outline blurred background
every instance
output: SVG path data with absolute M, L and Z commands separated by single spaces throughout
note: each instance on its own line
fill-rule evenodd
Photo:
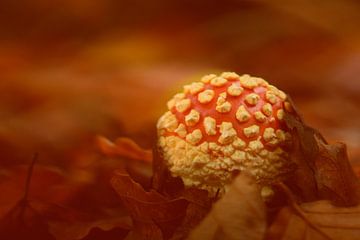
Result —
M 341 141 L 347 144 L 352 164 L 360 163 L 360 13 L 360 2 L 356 0 L 289 1 L 243 0 L 196 0 L 149 1 L 145 0 L 76 0 L 26 0 L 22 1 L 0 0 L 0 177 L 10 175 L 7 169 L 18 164 L 28 164 L 34 152 L 39 152 L 41 164 L 62 167 L 75 166 L 79 169 L 87 169 L 95 160 L 94 135 L 103 135 L 111 139 L 121 136 L 132 137 L 143 147 L 150 148 L 153 142 L 155 122 L 165 109 L 166 102 L 184 83 L 197 79 L 204 74 L 225 71 L 234 71 L 262 77 L 291 95 L 309 125 L 319 129 L 330 142 Z

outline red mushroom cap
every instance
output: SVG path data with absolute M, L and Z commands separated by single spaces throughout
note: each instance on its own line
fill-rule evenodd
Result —
M 286 99 L 286 94 L 262 79 L 247 75 L 239 76 L 235 73 L 225 72 L 218 76 L 212 74 L 204 76 L 200 81 L 184 86 L 184 91 L 175 95 L 168 103 L 169 110 L 158 121 L 159 146 L 163 154 L 166 163 L 172 175 L 181 177 L 186 186 L 192 186 L 207 190 L 214 195 L 219 189 L 223 190 L 225 185 L 231 181 L 234 170 L 240 171 L 247 170 L 260 182 L 268 182 L 279 178 L 291 170 L 286 149 L 291 139 L 291 135 L 287 132 L 283 122 L 284 112 L 292 112 L 291 104 Z

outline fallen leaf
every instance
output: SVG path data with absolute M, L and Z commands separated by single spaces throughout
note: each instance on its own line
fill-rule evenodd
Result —
M 14 206 L 12 210 L 5 215 L 0 221 L 0 239 L 6 240 L 15 239 L 34 239 L 51 240 L 55 240 L 54 236 L 50 233 L 47 224 L 46 220 L 24 200 L 25 201 L 20 201 Z
M 353 206 L 359 203 L 360 191 L 359 181 L 352 168 L 348 159 L 346 149 L 346 145 L 342 143 L 328 144 L 318 137 L 316 137 L 319 148 L 319 152 L 315 162 L 316 169 L 315 176 L 320 197 L 324 199 L 330 199 L 335 204 L 339 206 Z
M 182 192 L 182 196 L 189 202 L 184 219 L 178 227 L 175 232 L 171 239 L 172 240 L 184 239 L 193 229 L 196 226 L 204 219 L 209 212 L 214 201 L 214 199 L 208 197 L 208 192 L 206 191 L 194 188 L 187 188 Z
M 116 173 L 110 182 L 118 194 L 123 204 L 128 211 L 133 221 L 133 225 L 132 234 L 138 239 L 152 239 L 157 240 L 164 239 L 168 239 L 172 236 L 176 229 L 182 221 L 186 214 L 186 210 L 189 203 L 185 198 L 178 198 L 174 199 L 168 198 L 153 190 L 145 191 L 141 185 L 133 181 L 129 175 L 120 173 Z
M 329 236 L 329 238 L 327 238 L 321 234 L 315 229 L 309 226 L 309 224 L 296 214 L 295 215 L 291 208 L 287 207 L 281 210 L 279 214 L 268 230 L 266 240 L 322 240 L 326 239 L 339 240 L 355 240 L 359 239 L 360 233 L 360 206 L 352 207 L 337 207 L 333 205 L 328 201 L 316 201 L 318 202 L 305 203 L 300 206 L 308 221 L 309 221 L 317 227 L 323 232 Z
M 212 209 L 205 219 L 192 231 L 188 239 L 189 240 L 195 240 L 199 239 L 208 240 L 222 239 L 231 240 L 259 240 L 263 239 L 265 233 L 266 227 L 265 206 L 261 198 L 258 187 L 253 180 L 244 174 L 240 174 L 231 185 L 227 193 L 218 202 L 214 204 Z
M 8 202 L 13 201 L 12 206 L 1 206 L 0 225 L 0 239 L 48 239 L 66 240 L 73 239 L 81 239 L 90 234 L 93 229 L 97 229 L 94 236 L 105 235 L 115 235 L 121 231 L 122 234 L 117 235 L 118 240 L 130 230 L 129 218 L 125 216 L 125 212 L 119 204 L 117 198 L 116 207 L 111 207 L 111 199 L 107 199 L 108 203 L 104 205 L 95 204 L 98 200 L 90 199 L 86 199 L 87 204 L 82 205 L 91 204 L 92 211 L 86 211 L 86 206 L 77 208 L 71 207 L 72 198 L 76 196 L 76 201 L 86 198 L 85 191 L 90 185 L 79 185 L 73 181 L 69 181 L 61 171 L 56 171 L 54 167 L 34 166 L 36 158 L 35 157 L 27 171 L 27 176 L 19 177 L 19 174 L 14 175 L 13 171 L 9 171 L 10 174 L 0 186 L 7 194 L 7 188 L 16 188 L 18 192 L 9 196 L 2 194 L 0 199 L 4 202 Z M 108 185 L 100 185 L 100 190 L 104 191 L 101 196 L 106 198 L 112 196 L 106 192 L 108 186 L 115 197 L 117 196 Z M 24 176 L 24 168 L 16 168 L 16 173 L 22 173 Z M 25 191 L 23 186 L 26 178 Z M 93 184 L 92 191 L 96 189 Z
M 100 228 L 93 228 L 88 235 L 84 238 L 81 240 L 98 240 L 102 239 L 107 240 L 118 240 L 123 239 L 127 236 L 128 232 L 121 228 L 117 228 L 109 230 L 110 231 L 105 231 Z
M 152 150 L 144 149 L 131 139 L 124 137 L 117 138 L 115 142 L 113 142 L 106 138 L 102 136 L 96 136 L 96 145 L 100 150 L 102 154 L 106 156 L 108 160 L 111 159 L 118 159 L 118 165 L 115 169 L 118 171 L 122 168 L 124 173 L 128 173 L 135 181 L 140 183 L 147 188 L 149 188 L 151 184 L 152 172 L 152 167 L 153 155 Z M 113 168 L 110 173 L 113 174 Z
M 3 220 L 0 224 L 0 236 L 4 236 L 3 233 L 7 236 L 20 236 L 19 233 L 27 237 L 37 237 L 39 232 L 44 236 L 37 239 L 54 239 L 58 240 L 81 239 L 86 238 L 95 229 L 96 234 L 113 235 L 120 239 L 128 233 L 131 226 L 129 217 L 118 213 L 116 217 L 92 215 L 78 211 L 78 210 L 45 202 L 35 201 L 20 201 L 3 219 Z M 21 211 L 27 214 L 21 215 Z M 48 237 L 44 238 L 45 232 Z M 19 231 L 18 229 L 21 229 L 25 231 Z M 8 228 L 7 230 L 2 225 Z
M 34 238 L 47 240 L 51 240 L 56 239 L 49 233 L 46 221 L 31 205 L 28 199 L 29 191 L 30 184 L 34 166 L 37 159 L 38 154 L 35 154 L 31 163 L 28 169 L 25 188 L 24 193 L 22 197 L 9 212 L 6 213 L 0 220 L 0 239 L 24 239 L 30 236 Z
M 291 154 L 291 161 L 295 163 L 297 168 L 295 172 L 290 177 L 286 182 L 288 186 L 299 199 L 302 202 L 306 202 L 324 199 L 330 200 L 335 204 L 341 206 L 354 206 L 359 202 L 360 190 L 359 181 L 351 167 L 349 160 L 347 156 L 345 144 L 340 143 L 332 144 L 328 144 L 323 136 L 316 130 L 306 125 L 303 121 L 298 113 L 293 114 L 286 114 L 284 118 L 287 128 L 291 131 L 293 138 L 293 148 Z
M 150 150 L 146 150 L 142 148 L 136 143 L 132 140 L 128 138 L 122 137 L 116 139 L 115 142 L 111 142 L 110 140 L 102 136 L 98 136 L 97 139 L 97 144 L 101 150 L 105 155 L 112 156 L 118 156 L 141 161 L 151 162 L 153 158 L 152 151 Z
M 102 234 L 107 235 L 112 235 L 117 237 L 117 239 L 122 239 L 128 233 L 131 226 L 129 218 L 120 216 L 115 218 L 107 217 L 100 220 L 100 216 L 94 216 L 81 213 L 76 210 L 57 205 L 35 201 L 22 200 L 7 213 L 0 221 L 0 239 L 23 239 L 28 238 L 65 240 L 74 239 L 82 239 L 87 237 L 94 229 L 97 237 Z

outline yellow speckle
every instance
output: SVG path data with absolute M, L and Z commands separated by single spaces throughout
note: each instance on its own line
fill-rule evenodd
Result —
M 209 147 L 209 143 L 205 141 L 203 143 L 199 145 L 200 150 L 205 153 L 208 153 Z
M 275 130 L 272 128 L 266 128 L 264 131 L 263 136 L 264 140 L 268 143 L 265 144 L 271 146 L 277 146 L 275 145 L 279 144 L 279 139 L 280 141 L 279 135 L 281 138 L 284 137 L 285 139 L 285 135 L 283 136 L 282 135 L 282 131 L 280 132 L 279 133 L 277 129 L 275 133 Z
M 231 110 L 231 108 L 232 106 L 230 102 L 227 101 L 223 103 L 224 104 L 218 105 L 216 107 L 216 111 L 221 112 L 219 113 L 224 113 L 232 111 Z
M 229 95 L 234 96 L 240 96 L 243 91 L 243 88 L 237 84 L 233 83 L 232 85 L 228 87 L 227 91 Z
M 166 146 L 166 138 L 162 136 L 158 139 L 158 146 L 159 146 L 163 148 Z
M 286 94 L 282 91 L 280 90 L 276 87 L 272 85 L 270 85 L 269 84 L 268 89 L 272 92 L 277 96 L 283 100 L 287 99 L 286 98 Z
M 170 111 L 173 107 L 174 107 L 176 103 L 175 99 L 171 99 L 167 102 L 167 106 Z
M 194 145 L 198 143 L 202 138 L 202 134 L 200 130 L 198 129 L 197 129 L 192 132 L 188 134 L 187 133 L 186 139 L 189 143 Z
M 160 130 L 162 129 L 166 129 L 166 130 L 171 132 L 175 130 L 178 126 L 178 121 L 175 115 L 168 111 L 160 118 L 157 124 L 157 128 Z
M 266 117 L 262 112 L 258 111 L 254 113 L 255 119 L 260 122 L 264 122 L 266 121 Z
M 183 93 L 179 93 L 175 95 L 174 96 L 171 100 L 170 99 L 167 103 L 167 106 L 170 111 L 173 107 L 174 107 L 177 102 L 185 98 L 185 94 Z
M 178 127 L 176 128 L 174 132 L 176 133 L 181 137 L 185 137 L 187 133 L 187 132 L 186 128 L 184 124 L 180 123 Z
M 233 142 L 232 145 L 237 149 L 244 149 L 246 147 L 246 143 L 241 139 L 237 137 L 236 138 Z
M 204 83 L 209 83 L 213 78 L 218 77 L 214 74 L 208 74 L 210 75 L 206 75 L 201 78 L 201 81 Z
M 253 125 L 251 126 L 243 129 L 243 131 L 245 136 L 251 138 L 249 137 L 253 137 L 259 134 L 259 131 L 260 129 L 258 125 Z
M 268 103 L 267 103 L 263 105 L 262 109 L 263 113 L 267 116 L 271 116 L 272 114 L 272 105 Z
M 234 166 L 234 161 L 230 158 L 227 156 L 223 158 L 222 161 L 221 166 L 225 168 L 232 169 L 230 168 Z
M 237 133 L 233 126 L 231 122 L 222 122 L 222 123 L 220 126 L 220 132 L 221 134 L 218 140 L 219 143 L 224 144 L 228 144 L 232 142 L 237 135 Z
M 213 151 L 220 151 L 221 147 L 217 144 L 213 142 L 210 142 L 209 145 L 209 149 Z
M 279 90 L 277 95 L 283 100 L 285 100 L 287 97 L 285 93 L 283 91 Z
M 255 77 L 254 77 L 258 83 L 258 84 L 262 86 L 267 87 L 270 85 L 267 81 L 261 78 Z
M 204 120 L 204 124 L 205 132 L 209 135 L 215 135 L 216 133 L 216 120 L 214 118 L 210 117 L 205 117 Z
M 221 77 L 216 77 L 210 80 L 210 84 L 217 87 L 220 87 L 226 84 L 227 82 L 227 80 L 225 78 Z
M 225 93 L 221 93 L 218 98 L 217 101 L 216 111 L 220 112 L 221 113 L 225 113 L 231 111 L 231 108 L 232 106 L 230 102 L 226 101 L 226 93 L 224 92 Z
M 226 102 L 226 93 L 223 93 L 219 94 L 219 96 L 217 100 L 217 105 L 220 105 Z
M 175 148 L 177 145 L 179 141 L 178 142 L 176 138 L 168 138 L 168 140 L 166 142 L 166 146 L 170 148 Z
M 201 103 L 206 104 L 204 103 L 208 103 L 214 98 L 215 92 L 212 90 L 209 89 L 204 91 L 200 93 L 199 93 L 198 97 L 198 101 Z
M 185 116 L 185 122 L 187 126 L 192 126 L 196 125 L 199 121 L 200 120 L 200 116 L 199 112 L 193 109 L 192 109 L 189 114 Z
M 177 102 L 175 106 L 177 111 L 180 112 L 184 112 L 190 108 L 191 104 L 191 103 L 190 99 L 182 99 L 184 100 L 179 100 L 181 101 Z
M 185 94 L 183 93 L 179 93 L 175 94 L 173 98 L 177 100 L 181 100 L 185 98 Z
M 275 94 L 273 94 L 275 93 L 271 91 L 267 91 L 265 94 L 265 96 L 266 100 L 272 104 L 275 104 L 277 102 L 277 98 Z
M 246 74 L 240 77 L 240 81 L 243 87 L 250 89 L 252 89 L 260 85 L 259 84 L 259 83 L 257 79 L 250 76 Z
M 246 160 L 246 153 L 243 151 L 236 150 L 231 156 L 231 158 L 235 161 L 240 163 Z
M 256 105 L 258 102 L 260 98 L 260 96 L 254 93 L 250 93 L 252 94 L 248 94 L 245 98 L 245 101 L 250 105 Z
M 225 156 L 229 157 L 230 156 L 234 153 L 235 150 L 232 145 L 227 145 L 222 147 L 222 151 L 224 155 Z
M 216 150 L 220 149 L 220 146 L 213 142 L 210 142 L 209 145 L 209 149 L 212 150 Z
M 250 115 L 248 111 L 247 111 L 243 105 L 241 105 L 238 109 L 236 113 L 236 117 L 238 121 L 242 123 L 243 122 L 245 122 L 249 120 L 250 119 Z
M 255 141 L 250 141 L 248 145 L 249 150 L 253 152 L 258 152 L 264 148 L 264 147 L 260 140 L 253 140 Z
M 266 128 L 264 131 L 263 136 L 264 140 L 268 142 L 276 138 L 276 136 L 274 128 Z
M 204 89 L 204 84 L 201 82 L 195 82 L 190 85 L 190 89 L 189 90 L 191 94 L 196 94 Z
M 208 157 L 207 159 L 206 155 L 201 154 L 197 154 L 193 159 L 193 162 L 192 162 L 195 168 L 196 167 L 203 167 L 208 161 Z
M 284 110 L 283 109 L 279 109 L 277 112 L 277 117 L 279 120 L 283 120 L 284 116 Z
M 223 92 L 219 94 L 219 98 L 222 98 L 225 102 L 227 95 L 227 93 L 225 92 Z
M 228 80 L 233 81 L 239 80 L 239 75 L 234 72 L 224 72 L 221 74 L 221 78 L 222 77 Z

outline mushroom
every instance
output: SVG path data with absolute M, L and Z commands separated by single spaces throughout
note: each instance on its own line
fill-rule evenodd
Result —
M 291 105 L 286 99 L 286 94 L 261 78 L 244 75 L 240 76 L 232 72 L 224 72 L 218 76 L 214 74 L 204 76 L 200 81 L 184 86 L 183 92 L 177 94 L 167 103 L 168 111 L 160 117 L 157 124 L 158 134 L 158 145 L 167 167 L 173 176 L 180 177 L 186 187 L 194 187 L 207 190 L 211 196 L 225 191 L 227 185 L 233 178 L 235 172 L 247 171 L 265 188 L 272 182 L 290 174 L 293 168 L 289 160 L 289 148 L 291 144 L 291 136 L 283 122 L 285 113 L 292 113 Z

